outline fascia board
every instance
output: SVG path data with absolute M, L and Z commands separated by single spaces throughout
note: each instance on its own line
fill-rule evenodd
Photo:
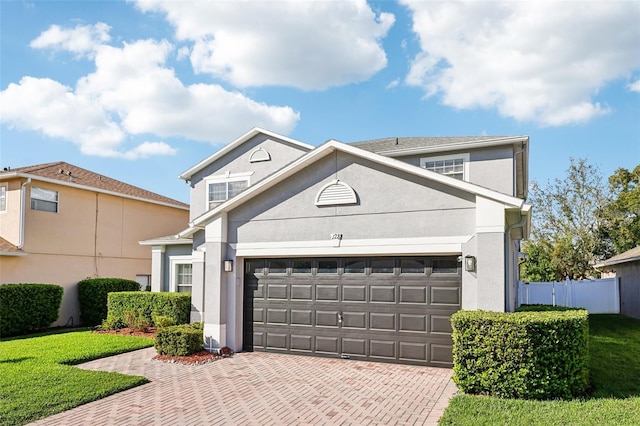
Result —
M 33 174 L 17 172 L 11 174 L 11 177 L 32 178 L 32 183 L 35 181 L 45 182 L 57 185 L 90 191 L 114 196 L 158 205 L 170 207 L 182 210 L 189 211 L 191 207 L 187 206 L 185 207 L 163 202 L 116 192 L 84 185 L 76 184 L 72 182 L 67 182 L 55 179 L 48 178 Z M 3 174 L 1 180 L 6 176 Z
M 528 136 L 519 136 L 515 137 L 499 138 L 494 139 L 466 142 L 460 142 L 452 144 L 440 145 L 431 147 L 409 148 L 401 150 L 390 150 L 377 152 L 377 154 L 389 157 L 394 157 L 415 154 L 425 154 L 461 150 L 481 148 L 494 146 L 507 145 L 515 143 L 528 141 Z
M 19 257 L 28 255 L 28 253 L 24 252 L 0 252 L 0 256 L 6 256 Z
M 178 176 L 180 179 L 189 180 L 196 173 L 215 161 L 233 150 L 258 134 L 264 134 L 270 137 L 282 140 L 309 150 L 315 149 L 313 146 L 296 140 L 258 127 L 255 127 L 249 131 L 203 160 L 198 163 Z
M 193 240 L 189 238 L 179 238 L 177 235 L 174 240 L 166 239 L 153 239 L 138 241 L 139 245 L 145 246 L 164 245 L 181 245 L 192 244 Z
M 449 177 L 397 160 L 376 154 L 334 140 L 330 140 L 292 163 L 233 198 L 196 218 L 189 225 L 193 227 L 201 225 L 221 212 L 229 211 L 254 196 L 275 185 L 290 176 L 303 169 L 310 164 L 337 150 L 421 177 L 473 194 L 481 196 L 504 204 L 505 208 L 522 208 L 524 201 L 474 184 Z

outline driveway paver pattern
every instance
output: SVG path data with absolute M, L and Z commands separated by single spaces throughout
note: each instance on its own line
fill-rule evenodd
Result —
M 219 424 L 242 425 L 435 425 L 457 389 L 451 379 L 452 371 L 447 369 L 254 352 L 242 353 L 207 364 L 191 366 L 153 361 L 154 347 L 81 364 L 77 367 L 93 370 L 111 371 L 148 377 L 150 383 L 75 408 L 38 421 L 34 425 L 200 425 Z

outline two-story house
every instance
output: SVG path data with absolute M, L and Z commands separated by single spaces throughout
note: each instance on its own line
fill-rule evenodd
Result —
M 157 238 L 142 243 L 153 247 L 152 290 L 192 292 L 192 321 L 203 320 L 207 347 L 228 346 L 235 350 L 257 350 L 440 366 L 451 366 L 451 314 L 460 309 L 511 311 L 515 306 L 518 269 L 519 241 L 529 236 L 530 206 L 526 204 L 529 137 L 444 137 L 391 138 L 347 144 L 332 140 L 315 147 L 256 127 L 179 176 L 191 185 L 191 209 L 189 226 L 173 238 Z
M 0 171 L 0 284 L 15 283 L 48 283 L 61 285 L 64 289 L 63 299 L 56 325 L 79 325 L 79 312 L 76 283 L 88 277 L 116 277 L 138 280 L 143 288 L 150 279 L 151 267 L 151 255 L 148 249 L 139 245 L 137 241 L 157 235 L 174 234 L 184 228 L 190 206 L 186 204 L 64 162 L 56 162 Z

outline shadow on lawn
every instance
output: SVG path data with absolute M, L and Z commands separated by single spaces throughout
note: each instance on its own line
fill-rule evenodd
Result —
M 3 360 L 0 360 L 0 364 L 18 363 L 30 360 L 35 358 L 31 357 L 22 357 L 20 358 L 15 358 Z

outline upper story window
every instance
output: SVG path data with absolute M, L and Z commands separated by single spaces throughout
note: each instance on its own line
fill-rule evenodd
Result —
M 250 184 L 250 176 L 254 173 L 250 172 L 251 173 L 240 173 L 236 174 L 226 173 L 225 175 L 217 176 L 212 176 L 206 179 L 207 183 L 207 201 L 210 203 L 220 203 L 232 198 L 248 188 Z
M 420 166 L 434 172 L 461 180 L 468 180 L 468 170 L 469 154 L 459 154 L 454 155 L 420 158 Z
M 52 212 L 58 212 L 58 192 L 56 191 L 35 187 L 31 187 L 31 209 L 36 210 Z
M 7 185 L 0 185 L 0 212 L 6 212 L 7 210 Z

